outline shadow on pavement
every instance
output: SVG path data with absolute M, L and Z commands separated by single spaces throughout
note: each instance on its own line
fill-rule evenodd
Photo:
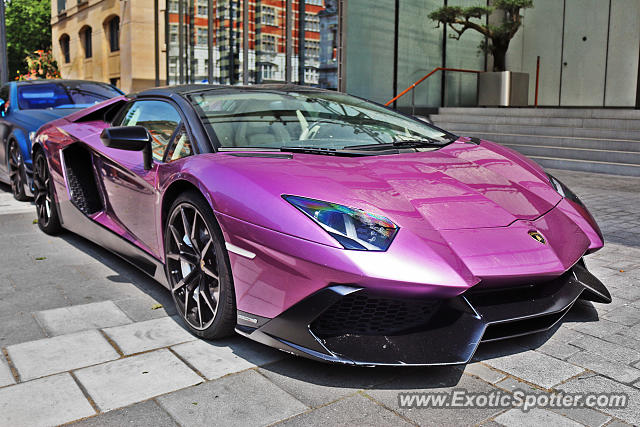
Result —
M 146 294 L 158 300 L 170 314 L 175 314 L 172 297 L 169 291 L 163 285 L 146 275 L 136 267 L 112 253 L 79 235 L 65 230 L 59 237 L 71 245 L 80 250 L 101 263 L 116 273 L 103 277 L 113 283 L 130 283 Z

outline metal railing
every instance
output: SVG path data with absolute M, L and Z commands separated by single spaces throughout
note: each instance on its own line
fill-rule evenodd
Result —
M 415 88 L 425 80 L 429 77 L 434 74 L 438 71 L 448 71 L 468 73 L 474 73 L 476 74 L 484 72 L 484 71 L 473 70 L 441 67 L 437 67 L 403 91 L 385 104 L 386 106 L 390 105 L 406 94 L 410 91 L 412 92 L 412 115 L 416 114 L 415 113 Z

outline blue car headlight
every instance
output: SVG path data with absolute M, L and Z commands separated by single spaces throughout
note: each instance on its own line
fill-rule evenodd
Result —
M 570 200 L 579 205 L 584 206 L 583 202 L 580 200 L 576 194 L 572 192 L 569 188 L 556 178 L 548 173 L 547 175 L 553 188 L 563 197 Z
M 345 249 L 360 250 L 383 251 L 387 250 L 397 233 L 399 227 L 386 217 L 370 213 L 338 204 L 291 195 L 284 195 L 283 198 L 310 218 L 337 240 Z

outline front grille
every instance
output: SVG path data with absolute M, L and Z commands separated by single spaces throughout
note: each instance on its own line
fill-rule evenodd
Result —
M 439 305 L 441 301 L 425 300 L 395 299 L 372 296 L 362 291 L 347 295 L 330 307 L 310 325 L 312 330 L 319 337 L 330 337 L 350 334 L 354 335 L 387 336 L 402 333 L 426 324 Z
M 484 288 L 478 285 L 469 290 L 464 294 L 474 307 L 480 307 L 488 305 L 494 306 L 499 304 L 520 303 L 526 303 L 530 301 L 550 296 L 556 292 L 562 284 L 556 281 L 546 281 L 539 283 L 525 284 L 509 287 Z

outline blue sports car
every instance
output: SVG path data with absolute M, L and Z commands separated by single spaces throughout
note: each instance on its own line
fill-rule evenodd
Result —
M 104 83 L 75 80 L 34 80 L 7 83 L 0 88 L 0 181 L 11 184 L 13 195 L 18 200 L 25 200 L 33 195 L 32 186 L 33 170 L 31 156 L 32 139 L 36 132 L 43 124 L 99 102 L 123 94 L 116 87 Z

